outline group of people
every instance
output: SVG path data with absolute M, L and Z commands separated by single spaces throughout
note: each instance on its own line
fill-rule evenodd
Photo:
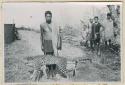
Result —
M 90 46 L 93 50 L 94 49 L 96 45 L 98 49 L 99 47 L 101 42 L 104 41 L 106 46 L 110 46 L 112 44 L 112 40 L 114 36 L 113 20 L 111 18 L 111 13 L 107 13 L 107 17 L 106 20 L 102 21 L 104 22 L 102 23 L 99 22 L 99 18 L 100 17 L 96 16 L 92 19 L 89 20 L 90 24 L 89 22 L 88 29 L 86 37 L 90 36 L 89 37 L 88 39 L 87 37 L 86 43 L 90 42 Z M 58 50 L 61 50 L 61 37 L 59 37 L 59 31 L 60 31 L 58 26 L 57 25 L 53 23 L 52 19 L 52 15 L 51 11 L 46 11 L 45 14 L 45 20 L 46 20 L 45 22 L 40 24 L 41 36 L 40 35 L 41 39 L 41 48 L 44 53 L 44 55 L 47 55 L 58 56 Z M 46 77 L 48 78 L 56 76 L 55 75 L 56 68 L 56 64 L 50 64 L 45 66 L 48 68 L 48 74 L 50 74 Z M 83 34 L 85 34 L 84 32 Z
M 99 18 L 100 17 L 96 16 L 92 19 L 89 20 L 89 23 L 87 29 L 83 31 L 86 31 L 86 37 L 85 35 L 86 39 L 86 44 L 89 42 L 90 45 L 89 45 L 91 49 L 94 49 L 96 45 L 98 49 L 96 50 L 99 50 L 100 43 L 102 42 L 103 43 L 108 47 L 110 47 L 112 45 L 115 33 L 114 26 L 113 25 L 113 21 L 111 17 L 111 13 L 107 13 L 107 16 L 105 20 L 104 19 L 102 23 L 101 21 L 100 23 Z

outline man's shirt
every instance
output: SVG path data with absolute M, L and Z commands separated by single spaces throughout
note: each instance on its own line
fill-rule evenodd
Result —
M 106 19 L 103 23 L 103 25 L 105 28 L 104 33 L 105 39 L 108 39 L 106 40 L 111 39 L 112 39 L 114 35 L 114 34 L 113 21 L 111 19 L 109 20 Z
M 91 33 L 91 39 L 95 39 L 95 35 L 96 37 L 95 33 L 96 35 L 97 33 L 100 38 L 100 34 L 101 24 L 99 23 L 94 23 L 92 24 Z
M 95 34 L 96 33 L 100 33 L 101 24 L 99 23 L 94 23 L 92 26 L 92 28 Z

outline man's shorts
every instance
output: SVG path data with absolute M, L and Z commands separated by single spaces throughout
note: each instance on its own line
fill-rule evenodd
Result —
M 44 44 L 43 45 L 45 54 L 46 53 L 53 53 L 54 51 L 52 43 L 52 40 L 44 40 Z
M 96 34 L 97 37 L 95 39 L 95 43 L 100 43 L 100 34 Z

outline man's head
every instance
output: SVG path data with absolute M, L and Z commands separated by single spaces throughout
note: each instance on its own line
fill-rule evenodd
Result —
M 107 13 L 107 19 L 111 19 L 111 13 Z
M 45 14 L 46 21 L 47 23 L 51 23 L 52 15 L 51 11 L 46 11 Z
M 95 23 L 98 23 L 98 16 L 95 16 L 94 19 Z
M 90 23 L 93 23 L 93 19 L 89 19 Z

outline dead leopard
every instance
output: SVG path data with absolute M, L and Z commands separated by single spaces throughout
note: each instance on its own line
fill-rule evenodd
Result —
M 27 57 L 27 63 L 25 64 L 31 67 L 33 67 L 33 72 L 30 78 L 32 81 L 39 81 L 41 77 L 46 78 L 47 78 L 47 76 L 46 69 L 47 71 L 45 60 L 45 56 L 37 56 L 33 58 L 31 56 L 32 60 L 31 58 L 29 61 Z
M 30 58 L 27 64 L 28 65 L 32 67 L 33 67 L 33 73 L 31 77 L 32 80 L 35 81 L 39 81 L 42 75 L 42 78 L 56 78 L 56 75 L 59 74 L 63 77 L 67 78 L 65 77 L 67 77 L 66 72 L 66 66 L 67 62 L 66 64 L 67 60 L 65 58 L 54 56 L 47 55 L 43 55 L 41 56 L 37 56 L 31 59 Z

